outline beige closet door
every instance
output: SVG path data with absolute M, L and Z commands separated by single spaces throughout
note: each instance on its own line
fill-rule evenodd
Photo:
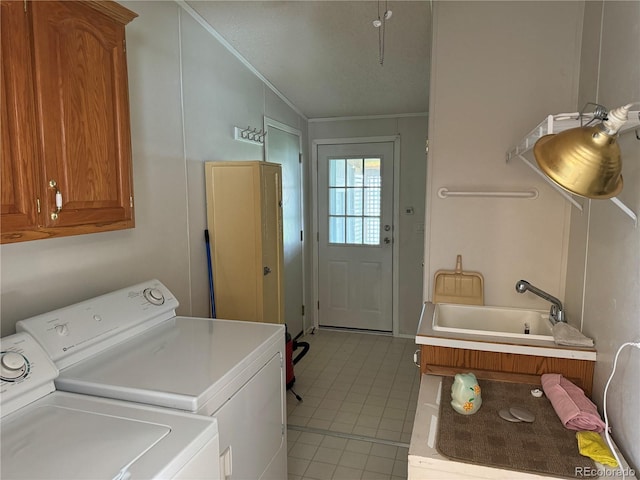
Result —
M 263 162 L 206 162 L 205 167 L 207 194 L 207 209 L 208 227 L 210 235 L 216 309 L 218 318 L 275 323 L 283 323 L 282 250 L 281 172 L 280 165 Z
M 262 190 L 261 194 L 262 222 L 263 302 L 263 321 L 269 323 L 282 323 L 284 318 L 283 265 L 282 210 L 282 198 L 281 169 L 279 165 L 266 165 L 261 165 L 262 175 L 261 173 Z

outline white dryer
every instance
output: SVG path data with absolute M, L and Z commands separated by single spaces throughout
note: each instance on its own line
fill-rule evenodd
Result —
M 215 417 L 218 422 L 222 478 L 236 480 L 287 479 L 285 388 L 284 356 L 285 352 L 285 336 L 284 325 L 175 316 L 178 301 L 163 284 L 156 280 L 146 282 L 19 322 L 15 328 L 29 333 L 39 342 L 60 370 L 55 386 L 60 390 L 117 399 L 158 406 Z
M 214 419 L 120 401 L 56 391 L 53 382 L 58 372 L 40 346 L 26 333 L 20 333 L 0 339 L 0 398 L 2 417 L 0 423 L 1 457 L 0 476 L 3 480 L 16 479 L 157 479 L 219 479 L 217 423 Z

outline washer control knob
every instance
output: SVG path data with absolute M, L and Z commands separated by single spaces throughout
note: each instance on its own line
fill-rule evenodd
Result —
M 9 370 L 19 370 L 24 367 L 26 362 L 24 357 L 20 354 L 15 352 L 8 352 L 4 354 L 3 353 L 1 362 L 3 367 Z
M 0 360 L 1 374 L 0 379 L 8 381 L 13 381 L 25 376 L 27 372 L 27 361 L 24 356 L 16 352 L 3 352 Z
M 145 299 L 149 302 L 154 305 L 160 305 L 164 304 L 165 300 L 164 296 L 161 290 L 157 288 L 148 288 L 143 291 L 143 295 Z

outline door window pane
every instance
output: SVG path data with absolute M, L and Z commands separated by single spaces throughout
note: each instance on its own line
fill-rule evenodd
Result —
M 381 188 L 366 188 L 364 191 L 364 216 L 375 216 L 379 217 L 381 212 Z
M 347 187 L 358 187 L 363 185 L 363 161 L 362 157 L 357 159 L 347 159 Z
M 380 218 L 364 218 L 364 239 L 363 243 L 369 245 L 380 245 Z
M 329 217 L 329 243 L 345 243 L 345 217 Z
M 329 215 L 345 215 L 345 188 L 329 188 Z
M 346 243 L 351 244 L 363 244 L 363 222 L 361 217 L 346 217 Z
M 380 163 L 381 159 L 377 158 L 372 159 L 364 159 L 364 185 L 368 187 L 381 187 L 381 180 Z
M 347 188 L 347 215 L 353 215 L 362 216 L 363 212 L 363 188 Z
M 329 159 L 329 187 L 338 187 L 345 186 L 345 159 Z

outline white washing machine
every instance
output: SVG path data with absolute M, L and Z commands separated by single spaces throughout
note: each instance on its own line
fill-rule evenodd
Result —
M 0 476 L 3 480 L 16 479 L 160 479 L 219 479 L 218 434 L 215 419 L 120 401 L 55 391 L 54 379 L 59 372 L 39 345 L 25 332 L 0 339 L 0 405 L 3 413 L 0 422 L 1 457 Z
M 156 279 L 146 282 L 16 323 L 17 331 L 26 331 L 38 341 L 60 370 L 55 386 L 60 390 L 147 404 L 214 417 L 218 420 L 220 450 L 221 478 L 237 480 L 274 479 L 287 479 L 285 388 L 285 338 L 284 325 L 175 316 L 178 302 L 168 289 Z

